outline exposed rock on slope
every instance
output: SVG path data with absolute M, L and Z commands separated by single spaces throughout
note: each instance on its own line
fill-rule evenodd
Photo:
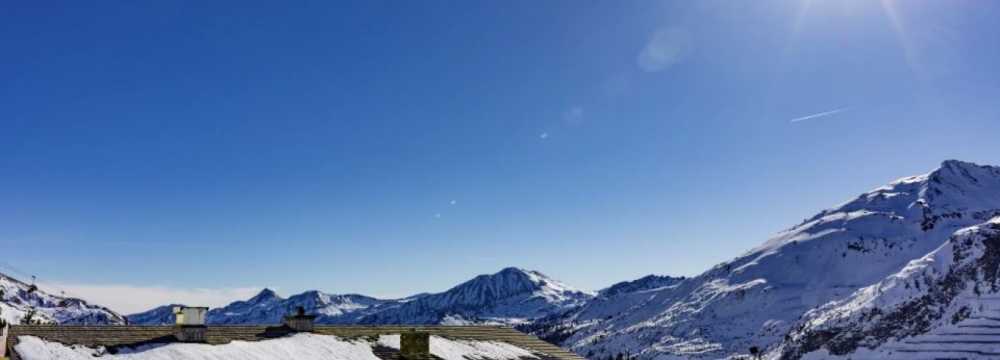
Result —
M 1000 217 L 987 223 L 958 231 L 947 243 L 928 255 L 912 262 L 899 272 L 842 300 L 831 303 L 810 312 L 775 353 L 786 359 L 850 356 L 868 358 L 1000 358 Z

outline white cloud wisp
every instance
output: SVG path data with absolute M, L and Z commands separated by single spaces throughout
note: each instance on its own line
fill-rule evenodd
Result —
M 230 288 L 181 288 L 162 286 L 140 286 L 121 284 L 80 284 L 56 283 L 51 287 L 66 292 L 67 296 L 79 297 L 93 304 L 104 306 L 125 315 L 145 311 L 161 305 L 174 304 L 182 304 L 196 306 L 220 307 L 237 300 L 244 300 L 253 296 L 260 291 L 262 287 Z M 51 291 L 42 284 L 42 290 Z M 59 294 L 58 290 L 49 293 Z

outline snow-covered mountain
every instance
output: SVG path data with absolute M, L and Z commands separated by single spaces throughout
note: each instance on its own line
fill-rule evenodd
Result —
M 206 315 L 206 321 L 210 323 L 236 324 L 247 323 L 261 323 L 265 324 L 274 323 L 280 323 L 282 316 L 289 312 L 283 305 L 289 303 L 273 291 L 269 289 L 263 289 L 260 293 L 245 301 L 236 301 L 224 307 L 212 309 Z
M 584 305 L 561 313 L 557 313 L 547 317 L 537 319 L 529 323 L 520 324 L 516 326 L 521 331 L 533 334 L 551 343 L 562 344 L 582 327 L 575 322 L 584 308 L 601 309 L 608 313 L 620 313 L 626 309 L 636 306 L 647 299 L 648 293 L 675 288 L 687 278 L 655 275 L 649 275 L 635 280 L 620 282 L 601 290 Z M 591 353 L 592 356 L 597 354 Z
M 355 294 L 337 295 L 314 291 L 309 291 L 284 299 L 269 289 L 265 289 L 261 293 L 246 301 L 238 301 L 224 307 L 210 310 L 207 316 L 208 323 L 223 324 L 271 323 L 280 323 L 282 317 L 292 312 L 299 307 L 303 307 L 308 313 L 318 315 L 316 321 L 320 323 L 333 324 L 345 324 L 356 323 L 359 318 L 369 313 L 380 305 L 390 301 Z
M 531 271 L 511 267 L 491 275 L 481 275 L 441 293 L 426 295 L 362 318 L 360 322 L 370 324 L 392 324 L 396 323 L 419 324 L 450 324 L 483 323 L 517 324 L 563 312 L 578 307 L 594 296 L 592 294 L 577 290 L 536 271 Z
M 90 304 L 80 299 L 49 294 L 31 285 L 0 273 L 0 320 L 8 324 L 17 324 L 25 322 L 47 324 L 53 323 L 64 324 L 124 324 L 124 317 L 106 308 Z
M 929 254 L 910 263 L 900 271 L 873 285 L 863 288 L 849 297 L 825 305 L 808 313 L 780 347 L 772 352 L 771 357 L 786 359 L 817 358 L 942 359 L 994 359 L 1000 357 L 1000 234 L 1000 216 L 986 223 L 958 231 L 948 242 Z
M 385 300 L 356 294 L 340 295 L 309 291 L 284 299 L 268 288 L 247 301 L 238 301 L 221 308 L 212 309 L 208 312 L 206 322 L 213 324 L 257 324 L 280 323 L 281 318 L 301 306 L 309 313 L 318 315 L 317 322 L 327 324 L 428 324 L 451 323 L 496 323 L 513 324 L 559 313 L 581 305 L 593 295 L 569 287 L 538 272 L 512 268 L 507 268 L 495 274 L 479 276 L 442 293 L 434 294 L 421 294 L 402 299 Z M 174 319 L 170 306 L 163 306 L 145 312 L 128 316 L 131 323 L 148 325 L 173 323 Z
M 357 323 L 359 318 L 366 315 L 383 304 L 392 303 L 398 300 L 382 300 L 356 294 L 338 295 L 328 294 L 317 291 L 309 291 L 283 299 L 271 289 L 265 289 L 246 301 L 237 301 L 223 307 L 210 309 L 206 316 L 206 321 L 211 324 L 278 324 L 284 316 L 291 313 L 299 307 L 303 307 L 308 313 L 318 315 L 316 322 L 327 324 L 350 324 Z M 173 324 L 176 320 L 171 308 L 178 305 L 174 304 L 159 307 L 140 313 L 128 315 L 130 323 L 140 325 L 152 325 Z
M 763 348 L 781 341 L 802 314 L 813 308 L 844 297 L 863 287 L 873 284 L 898 271 L 910 261 L 922 257 L 941 245 L 957 229 L 985 222 L 1000 213 L 1000 168 L 947 160 L 940 168 L 926 175 L 905 178 L 866 193 L 851 201 L 821 213 L 785 231 L 744 255 L 718 265 L 698 276 L 661 287 L 622 292 L 606 297 L 599 297 L 559 319 L 550 318 L 533 325 L 538 334 L 592 358 L 606 358 L 610 355 L 629 352 L 644 358 L 671 356 L 687 358 L 713 358 L 747 352 L 753 346 Z

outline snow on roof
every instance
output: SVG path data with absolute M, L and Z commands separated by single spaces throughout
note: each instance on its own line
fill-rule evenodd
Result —
M 326 359 L 355 360 L 379 360 L 372 348 L 377 345 L 399 349 L 400 335 L 382 335 L 375 341 L 360 339 L 346 339 L 334 336 L 300 333 L 287 337 L 258 341 L 234 341 L 227 344 L 216 345 L 185 343 L 175 343 L 140 346 L 136 348 L 121 349 L 115 354 L 111 354 L 101 347 L 95 348 L 51 342 L 32 336 L 20 336 L 15 349 L 22 360 L 92 360 L 96 359 L 119 360 L 167 360 L 171 359 L 218 360 L 295 359 L 299 360 Z M 499 360 L 538 359 L 531 351 L 499 341 L 454 340 L 432 335 L 430 339 L 431 354 L 446 360 L 493 359 Z
M 453 340 L 437 336 L 430 336 L 430 350 L 432 354 L 446 360 L 493 359 L 537 359 L 540 358 L 528 350 L 506 343 L 497 341 Z M 400 349 L 400 335 L 381 335 L 378 340 L 379 345 L 396 349 Z
M 188 359 L 195 360 L 204 359 L 208 360 L 239 359 L 253 360 L 258 359 L 326 359 L 335 358 L 345 360 L 379 360 L 372 351 L 371 344 L 364 341 L 348 341 L 337 337 L 303 333 L 281 338 L 254 342 L 236 341 L 222 345 L 215 345 L 184 343 L 173 343 L 162 345 L 147 345 L 121 351 L 117 354 L 107 354 L 104 348 L 92 348 L 75 345 L 71 346 L 50 342 L 31 336 L 21 336 L 15 348 L 21 359 L 28 360 L 38 359 L 67 360 L 119 359 L 150 360 Z

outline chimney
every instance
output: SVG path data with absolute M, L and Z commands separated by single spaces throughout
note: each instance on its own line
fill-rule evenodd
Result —
M 175 306 L 173 312 L 175 316 L 176 322 L 174 334 L 177 339 L 182 342 L 205 342 L 205 334 L 206 330 L 205 321 L 205 315 L 208 309 L 207 307 L 197 307 Z
M 306 315 L 303 307 L 299 306 L 296 310 L 296 314 L 285 316 L 284 321 L 284 325 L 296 332 L 312 332 L 314 328 L 314 323 L 315 315 Z
M 412 329 L 408 332 L 401 332 L 400 349 L 401 354 L 404 359 L 426 359 L 430 358 L 429 339 L 429 333 L 425 332 L 418 332 L 414 329 Z

